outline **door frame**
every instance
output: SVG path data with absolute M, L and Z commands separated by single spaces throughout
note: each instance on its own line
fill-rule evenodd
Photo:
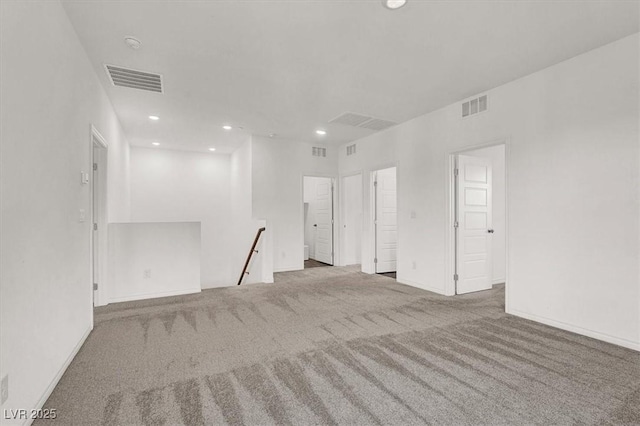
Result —
M 361 249 L 360 258 L 361 266 L 363 261 L 362 236 L 364 225 L 365 200 L 364 187 L 365 182 L 364 179 L 364 173 L 362 169 L 357 171 L 341 175 L 340 175 L 339 180 L 340 184 L 338 198 L 340 200 L 339 207 L 339 225 L 337 233 L 339 237 L 340 244 L 338 245 L 340 249 L 339 266 L 346 266 L 346 260 L 343 255 L 345 247 L 345 237 L 342 226 L 346 218 L 346 208 L 344 188 L 344 180 L 347 178 L 360 175 L 361 176 L 362 188 L 361 187 L 362 195 L 361 199 L 362 207 L 362 214 L 363 212 L 361 227 L 361 239 L 360 243 Z
M 456 219 L 457 190 L 455 180 L 456 156 L 480 149 L 503 145 L 505 146 L 505 253 L 506 257 L 505 264 L 505 309 L 508 313 L 509 305 L 509 229 L 509 204 L 508 200 L 509 178 L 509 167 L 510 137 L 502 137 L 485 142 L 455 150 L 449 151 L 446 155 L 447 166 L 446 168 L 446 204 L 445 233 L 446 237 L 445 260 L 445 295 L 451 296 L 456 295 L 456 283 L 454 276 L 456 269 L 456 258 L 457 254 L 456 235 L 454 224 Z
M 300 181 L 301 184 L 300 189 L 300 210 L 301 226 L 303 231 L 301 235 L 302 236 L 300 248 L 300 253 L 303 253 L 304 245 L 304 177 L 319 178 L 327 178 L 331 179 L 332 187 L 332 198 L 331 196 L 332 204 L 332 249 L 332 266 L 336 266 L 336 259 L 339 259 L 339 244 L 336 246 L 336 235 L 337 223 L 339 226 L 339 218 L 336 218 L 336 201 L 338 190 L 338 180 L 335 176 L 327 174 L 312 174 L 302 173 Z M 304 258 L 303 261 L 301 269 L 304 269 Z
M 90 178 L 89 182 L 90 200 L 90 275 L 91 301 L 92 311 L 94 306 L 101 306 L 107 304 L 107 260 L 108 262 L 107 251 L 108 247 L 107 240 L 108 236 L 107 229 L 107 207 L 108 203 L 107 182 L 107 169 L 108 143 L 93 124 L 91 125 L 90 136 L 90 168 Z M 98 193 L 100 200 L 98 201 L 99 211 L 94 211 L 94 180 L 96 175 L 93 171 L 93 165 L 96 158 L 98 166 L 97 173 L 98 179 L 97 184 L 99 188 Z M 93 290 L 94 279 L 95 251 L 97 249 L 98 265 L 99 263 L 98 280 L 99 285 L 97 291 Z M 97 218 L 97 224 L 98 242 L 97 247 L 94 247 L 94 233 L 93 226 L 95 218 Z
M 371 255 L 372 253 L 371 262 L 372 271 L 368 273 L 377 274 L 377 264 L 375 260 L 377 256 L 377 239 L 376 224 L 377 204 L 377 194 L 375 185 L 376 177 L 376 173 L 382 170 L 393 168 L 396 170 L 396 203 L 400 197 L 398 197 L 399 167 L 395 164 L 388 164 L 390 165 L 381 166 L 371 170 L 369 174 L 370 178 L 369 186 L 370 190 L 370 224 L 369 229 L 371 237 L 370 241 Z M 397 225 L 396 231 L 398 246 L 396 249 L 397 251 L 399 247 L 400 235 L 400 227 Z M 396 274 L 398 267 L 399 261 L 396 259 Z M 396 206 L 396 216 L 398 213 L 398 209 Z M 363 262 L 363 273 L 364 269 L 364 259 Z

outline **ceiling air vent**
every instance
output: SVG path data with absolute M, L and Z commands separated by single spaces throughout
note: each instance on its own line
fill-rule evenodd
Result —
M 348 112 L 346 112 L 328 122 L 332 124 L 339 124 L 367 129 L 377 131 L 383 130 L 398 124 L 391 121 L 374 118 L 370 116 Z
M 356 154 L 356 144 L 351 144 L 353 145 L 348 145 L 346 148 L 346 155 L 349 156 Z
M 345 125 L 354 126 L 358 126 L 372 119 L 370 117 L 353 113 L 347 112 L 329 121 L 329 123 L 341 124 Z
M 162 80 L 162 76 L 158 74 L 130 69 L 109 65 L 105 65 L 106 70 L 113 85 L 117 86 L 137 89 L 161 93 L 163 93 Z
M 326 157 L 326 148 L 320 147 L 312 147 L 312 156 L 321 157 Z
M 463 103 L 462 106 L 462 118 L 467 117 L 487 110 L 487 94 L 480 97 Z
M 378 119 L 374 118 L 359 126 L 360 127 L 377 131 L 380 131 L 396 125 L 397 123 L 386 120 Z

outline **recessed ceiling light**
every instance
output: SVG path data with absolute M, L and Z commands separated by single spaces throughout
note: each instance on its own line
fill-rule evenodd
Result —
M 233 126 L 225 125 L 223 127 L 224 130 L 230 130 L 233 128 L 231 127 Z
M 161 145 L 160 144 L 159 142 L 153 142 L 152 145 L 157 146 Z
M 318 129 L 317 131 L 316 129 L 316 134 L 321 135 L 326 135 L 327 132 L 324 130 Z
M 159 118 L 158 116 L 151 115 L 150 114 L 149 119 L 156 121 L 160 119 Z
M 140 48 L 141 44 L 140 40 L 139 40 L 134 37 L 127 36 L 124 40 L 128 47 L 132 48 L 132 49 L 136 50 Z
M 212 152 L 216 150 L 216 148 L 209 148 L 209 151 L 213 151 Z
M 383 5 L 387 8 L 393 10 L 395 10 L 400 8 L 404 6 L 407 2 L 407 0 L 383 0 Z

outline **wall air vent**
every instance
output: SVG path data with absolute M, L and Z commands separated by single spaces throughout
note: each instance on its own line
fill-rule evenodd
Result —
M 360 114 L 350 112 L 346 112 L 328 122 L 331 124 L 339 124 L 367 129 L 377 131 L 383 130 L 398 124 L 394 122 Z
M 480 97 L 463 103 L 462 106 L 462 118 L 482 112 L 486 111 L 488 107 L 487 98 L 487 94 Z
M 346 155 L 349 156 L 356 154 L 356 144 L 351 144 L 353 145 L 348 145 L 346 148 Z
M 312 147 L 312 156 L 321 157 L 326 157 L 326 148 L 322 147 Z
M 130 69 L 109 65 L 105 65 L 105 68 L 112 84 L 116 86 L 131 88 L 155 92 L 163 93 L 162 76 L 158 74 Z

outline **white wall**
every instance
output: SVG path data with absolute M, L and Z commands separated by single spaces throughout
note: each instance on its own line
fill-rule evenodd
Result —
M 158 222 L 154 223 L 109 223 L 109 302 L 117 302 L 168 296 L 200 292 L 201 286 L 200 268 L 201 258 L 201 224 L 197 222 L 177 222 L 165 223 Z
M 248 140 L 232 153 L 231 158 L 231 203 L 232 219 L 230 224 L 234 238 L 229 248 L 232 254 L 231 268 L 233 284 L 236 284 L 241 274 L 247 256 L 255 238 L 258 229 L 262 227 L 269 228 L 269 224 L 260 219 L 254 219 L 252 209 L 252 141 Z M 256 248 L 259 252 L 254 254 L 248 268 L 249 274 L 244 277 L 242 283 L 246 284 L 262 282 L 268 283 L 273 282 L 273 271 L 271 255 L 268 249 L 267 234 L 263 233 Z
M 492 280 L 493 284 L 504 283 L 506 276 L 506 237 L 505 170 L 505 145 L 494 146 L 470 151 L 465 151 L 463 155 L 485 158 L 492 162 L 492 229 L 494 229 L 492 236 Z
M 397 165 L 396 155 L 396 141 L 385 132 L 357 141 L 357 154 L 346 156 L 345 146 L 340 147 L 338 160 L 340 176 L 344 176 L 358 172 L 362 173 L 363 217 L 362 231 L 361 268 L 364 273 L 375 273 L 375 266 L 373 260 L 375 256 L 374 249 L 374 233 L 372 208 L 373 198 L 373 185 L 372 172 Z M 402 170 L 397 170 L 399 176 Z
M 268 225 L 266 242 L 272 251 L 273 271 L 299 270 L 304 268 L 303 252 L 304 238 L 302 186 L 304 175 L 333 177 L 337 176 L 337 147 L 327 147 L 327 157 L 315 157 L 311 155 L 313 145 L 294 141 L 284 141 L 258 137 L 252 139 L 252 195 L 253 217 L 265 219 Z
M 235 236 L 231 227 L 231 164 L 229 155 L 133 147 L 131 151 L 131 217 L 133 222 L 200 222 L 202 227 L 202 253 L 201 272 L 202 288 L 220 287 L 235 284 L 236 280 L 231 274 L 233 268 L 240 260 L 232 258 L 228 249 L 233 243 Z
M 347 158 L 340 150 L 340 173 L 374 169 L 381 161 L 394 158 L 392 152 L 397 149 L 399 205 L 399 244 L 398 281 L 445 294 L 453 294 L 448 243 L 449 212 L 448 207 L 449 155 L 453 152 L 499 140 L 507 140 L 507 207 L 508 247 L 507 312 L 626 346 L 640 349 L 639 204 L 639 113 L 638 108 L 639 38 L 636 34 L 505 85 L 489 91 L 489 111 L 463 120 L 460 116 L 460 103 L 455 104 L 358 141 L 358 154 Z M 411 261 L 416 261 L 417 268 L 412 270 Z
M 342 178 L 340 189 L 341 210 L 342 214 L 341 218 L 340 237 L 342 244 L 342 255 L 340 261 L 340 265 L 361 264 L 363 216 L 363 186 L 361 173 Z
M 92 284 L 90 270 L 90 220 L 79 222 L 79 210 L 83 208 L 90 219 L 90 186 L 80 184 L 80 171 L 90 171 L 90 125 L 94 124 L 109 144 L 109 216 L 111 220 L 129 220 L 128 146 L 112 108 L 60 4 L 56 1 L 28 2 L 4 2 L 0 4 L 1 81 L 0 108 L 1 205 L 0 284 L 0 377 L 9 374 L 9 398 L 1 409 L 31 409 L 42 404 L 92 326 Z

